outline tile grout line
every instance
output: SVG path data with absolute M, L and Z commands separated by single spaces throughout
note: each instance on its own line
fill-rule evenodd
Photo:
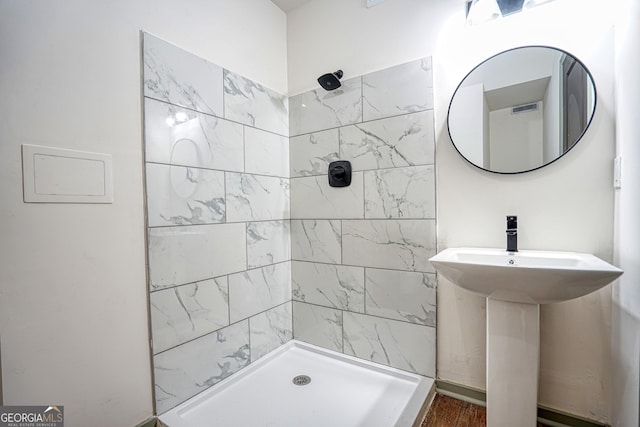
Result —
M 167 228 L 190 227 L 202 227 L 223 225 L 228 224 L 232 225 L 233 224 L 261 223 L 280 222 L 290 221 L 291 218 L 282 218 L 278 219 L 269 219 L 255 220 L 233 221 L 228 221 L 214 222 L 198 224 L 184 224 L 162 225 L 153 226 L 147 227 L 150 229 L 163 229 Z M 295 218 L 292 220 L 300 220 Z M 226 216 L 226 209 L 225 211 L 225 218 Z
M 250 127 L 255 129 L 261 131 L 282 137 L 289 137 L 289 135 L 284 135 L 268 129 L 257 127 L 253 125 L 224 117 L 219 116 L 215 114 L 210 113 L 201 111 L 190 107 L 177 104 L 160 99 L 145 95 L 144 94 L 144 98 L 170 106 L 186 110 L 209 117 L 213 117 L 213 118 L 238 125 Z M 224 115 L 226 115 L 226 109 L 223 104 L 223 109 L 225 109 Z
M 416 115 L 430 111 L 432 112 L 435 110 L 432 108 L 425 108 L 425 109 L 414 111 L 408 112 L 404 112 L 400 114 L 395 114 L 378 118 L 368 120 L 364 120 L 356 121 L 326 128 L 320 128 L 316 130 L 309 131 L 294 135 L 290 135 L 289 138 L 294 138 L 298 137 L 327 131 L 337 129 L 364 124 L 407 116 Z
M 365 174 L 367 172 L 362 172 L 362 187 L 363 203 L 362 208 L 363 206 L 363 212 L 362 214 L 363 218 L 368 219 L 367 217 L 366 204 L 366 186 L 365 181 L 366 183 Z
M 291 332 L 292 330 L 291 337 L 293 339 L 295 339 L 295 327 L 294 316 L 295 318 L 294 311 L 294 301 L 292 296 L 291 295 L 291 300 L 289 301 L 291 305 Z
M 187 344 L 195 341 L 204 337 L 211 335 L 229 327 L 234 326 L 246 321 L 248 323 L 250 319 L 257 316 L 265 313 L 269 311 L 273 310 L 286 304 L 291 301 L 285 301 L 274 306 L 261 311 L 251 315 L 219 328 L 214 330 L 209 331 L 185 341 L 153 354 L 153 358 L 154 357 Z
M 227 305 L 227 309 L 228 325 L 231 325 L 231 297 L 229 279 L 228 274 L 225 278 L 227 289 L 227 300 L 228 298 Z
M 353 173 L 364 172 L 373 172 L 380 171 L 393 170 L 397 169 L 399 170 L 417 168 L 425 168 L 430 166 L 433 167 L 436 165 L 432 162 L 430 163 L 422 163 L 406 165 L 398 165 L 381 167 L 373 168 L 367 168 L 355 170 L 352 170 Z M 327 174 L 310 174 L 308 175 L 299 175 L 291 177 L 290 179 L 299 179 L 316 177 L 322 177 Z M 265 176 L 272 176 L 270 175 L 262 175 Z M 216 170 L 215 168 L 210 170 Z M 175 166 L 180 166 L 179 164 Z
M 247 156 L 246 147 L 246 126 L 244 125 L 242 126 L 242 130 L 243 154 L 243 173 L 246 173 L 246 160 Z
M 189 165 L 183 164 L 179 164 L 167 163 L 159 161 L 146 161 L 146 163 L 165 166 L 180 168 L 184 168 L 204 170 L 215 172 L 232 173 L 245 175 L 249 175 L 267 178 L 282 179 L 293 179 L 285 176 L 276 175 L 272 175 L 261 173 L 248 172 L 235 170 L 231 170 L 216 168 Z M 243 142 L 243 158 L 244 156 L 244 140 Z M 243 163 L 246 163 L 246 159 L 243 159 Z M 321 174 L 316 176 L 322 176 Z
M 346 264 L 342 262 L 338 264 L 330 262 L 309 260 L 299 259 L 292 259 L 291 262 L 297 262 L 317 264 L 327 265 L 334 266 L 340 266 L 358 268 L 366 268 L 378 270 L 382 270 L 399 272 L 421 274 L 427 274 L 434 275 L 437 274 L 433 271 L 409 270 L 405 270 L 396 268 L 382 267 L 377 266 L 365 265 Z
M 401 320 L 394 318 L 385 317 L 380 315 L 372 314 L 368 314 L 363 312 L 351 311 L 347 309 L 327 306 L 320 304 L 307 301 L 302 301 L 294 299 L 291 300 L 299 304 L 305 304 L 311 306 L 323 308 L 333 310 L 339 311 L 343 313 L 347 313 L 379 319 L 416 326 L 426 328 L 431 328 L 435 329 L 437 326 L 437 324 L 432 325 L 428 325 L 424 324 L 411 322 L 406 320 Z
M 364 75 L 361 75 L 360 78 L 360 123 L 364 123 Z
M 365 266 L 364 270 L 364 274 L 363 279 L 364 277 L 364 284 L 363 282 L 364 288 L 364 314 L 368 315 L 369 314 L 367 308 L 367 270 L 368 270 Z
M 341 322 L 341 329 L 342 347 L 341 351 L 344 355 L 345 351 L 345 331 L 344 322 L 345 324 L 344 317 L 344 310 L 340 310 Z
M 249 259 L 249 247 L 248 249 L 249 243 L 249 223 L 245 223 L 245 264 L 246 270 L 244 271 L 248 271 L 249 269 L 250 264 Z
M 344 250 L 343 246 L 344 242 L 343 219 L 340 219 L 340 264 L 344 266 Z
M 227 190 L 227 173 L 223 171 L 223 176 L 224 196 L 224 205 L 225 203 L 224 210 L 225 208 L 224 215 L 224 219 L 223 223 L 227 223 L 227 209 L 229 196 Z
M 246 319 L 247 321 L 248 332 L 249 360 L 249 364 L 250 364 L 254 363 L 253 356 L 251 341 L 251 316 Z
M 156 289 L 150 290 L 150 294 L 151 293 L 159 292 L 165 290 L 197 283 L 224 277 L 228 277 L 230 276 L 258 270 L 273 266 L 275 266 L 289 262 L 292 260 L 283 260 L 275 263 L 263 265 L 256 267 L 249 268 L 224 274 L 217 276 L 209 277 L 193 281 L 178 284 L 174 284 Z

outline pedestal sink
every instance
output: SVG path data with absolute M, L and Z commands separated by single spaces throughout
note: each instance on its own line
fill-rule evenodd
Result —
M 487 300 L 487 427 L 536 427 L 539 362 L 539 305 L 570 300 L 596 291 L 614 280 L 624 272 L 620 269 L 590 254 L 566 252 L 534 251 L 507 252 L 501 249 L 467 248 L 449 248 L 431 258 L 430 262 L 441 275 L 458 286 L 485 296 Z

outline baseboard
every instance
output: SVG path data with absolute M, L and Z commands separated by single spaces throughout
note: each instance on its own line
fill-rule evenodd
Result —
M 606 427 L 607 425 L 596 421 L 590 420 L 586 418 L 571 414 L 555 409 L 546 407 L 538 404 L 538 420 L 547 423 L 547 425 L 554 427 L 562 427 L 566 426 L 575 427 Z
M 436 390 L 439 394 L 481 406 L 486 407 L 486 394 L 484 391 L 470 387 L 457 384 L 441 380 L 436 380 Z
M 605 424 L 561 411 L 539 405 L 538 408 L 538 421 L 550 427 L 606 427 Z M 486 393 L 481 390 L 466 386 L 442 380 L 436 380 L 436 390 L 439 394 L 482 406 L 486 406 Z

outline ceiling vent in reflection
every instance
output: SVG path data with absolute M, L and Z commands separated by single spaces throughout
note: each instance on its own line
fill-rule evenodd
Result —
M 537 111 L 538 109 L 538 103 L 536 102 L 534 103 L 530 103 L 516 106 L 512 107 L 512 114 L 518 114 L 528 112 Z

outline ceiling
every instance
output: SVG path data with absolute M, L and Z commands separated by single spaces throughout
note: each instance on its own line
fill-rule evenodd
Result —
M 539 101 L 545 100 L 547 88 L 551 77 L 549 76 L 538 79 L 524 82 L 483 92 L 485 96 L 490 111 L 493 111 Z
M 270 0 L 275 4 L 282 10 L 286 13 L 295 8 L 304 4 L 308 3 L 313 0 Z

